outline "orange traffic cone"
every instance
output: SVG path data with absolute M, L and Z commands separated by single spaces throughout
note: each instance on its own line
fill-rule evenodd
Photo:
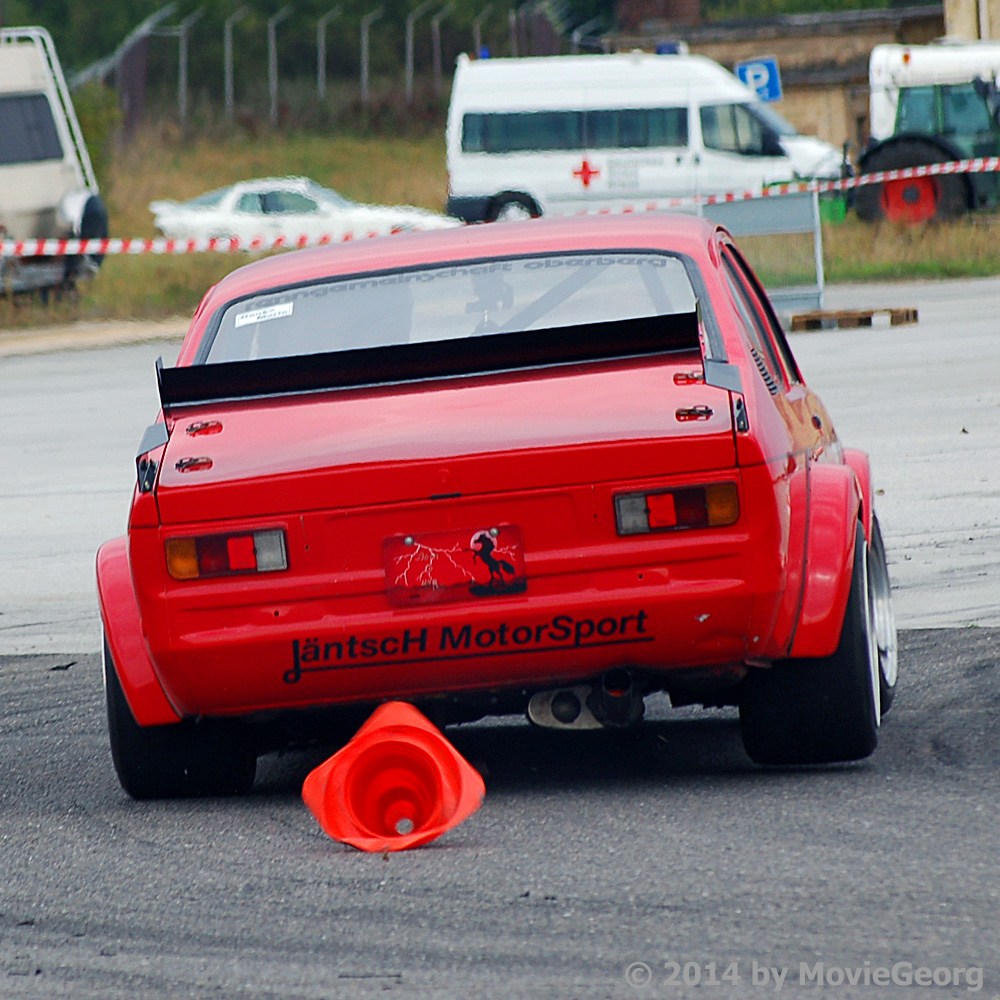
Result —
M 428 843 L 466 819 L 480 807 L 486 790 L 482 778 L 428 719 L 409 703 L 392 702 L 381 705 L 343 748 L 308 774 L 302 789 L 303 800 L 326 833 L 334 839 L 366 851 L 400 850 Z

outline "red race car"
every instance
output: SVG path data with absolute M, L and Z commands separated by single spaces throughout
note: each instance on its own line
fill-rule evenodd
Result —
M 210 290 L 197 311 L 175 367 L 158 369 L 162 413 L 141 443 L 127 535 L 101 547 L 97 565 L 111 748 L 121 784 L 134 797 L 235 792 L 251 787 L 258 753 L 322 735 L 391 698 L 411 701 L 441 725 L 523 711 L 534 724 L 571 730 L 638 723 L 647 693 L 666 691 L 674 705 L 738 706 L 746 751 L 758 763 L 793 764 L 860 759 L 872 753 L 896 683 L 896 641 L 887 571 L 865 454 L 843 448 L 820 401 L 806 386 L 760 284 L 726 231 L 693 216 L 654 214 L 473 227 L 291 253 L 245 265 Z

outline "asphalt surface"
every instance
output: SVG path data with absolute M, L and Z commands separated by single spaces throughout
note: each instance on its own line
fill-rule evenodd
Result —
M 674 997 L 695 995 L 682 976 L 701 977 L 706 997 L 773 996 L 761 968 L 785 970 L 784 996 L 959 997 L 983 975 L 979 996 L 1000 996 L 1000 875 L 997 802 L 1000 797 L 1000 676 L 997 630 L 967 629 L 905 632 L 899 693 L 874 756 L 859 765 L 795 770 L 759 770 L 745 758 L 732 712 L 654 714 L 637 736 L 545 733 L 522 723 L 481 723 L 448 731 L 459 750 L 486 775 L 486 803 L 468 822 L 426 848 L 387 856 L 363 854 L 328 840 L 297 798 L 302 780 L 326 750 L 264 758 L 253 794 L 238 799 L 134 803 L 118 789 L 107 749 L 98 658 L 0 657 L 0 858 L 0 998 L 143 998 L 177 997 L 360 998 L 380 996 L 522 998 Z M 847 976 L 896 967 L 949 976 L 947 985 L 840 986 Z

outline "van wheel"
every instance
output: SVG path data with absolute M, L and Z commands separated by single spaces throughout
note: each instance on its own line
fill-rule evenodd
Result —
M 122 788 L 134 799 L 170 798 L 188 796 L 222 796 L 247 792 L 253 784 L 256 766 L 256 752 L 248 731 L 238 723 L 220 720 L 184 721 L 175 724 L 143 727 L 136 722 L 125 697 L 105 637 L 103 661 L 110 742 L 113 762 Z
M 539 217 L 541 213 L 532 199 L 524 194 L 510 193 L 504 193 L 496 197 L 491 204 L 487 216 L 487 221 L 519 221 Z
M 828 657 L 783 661 L 768 669 L 755 669 L 747 676 L 739 707 L 743 741 L 749 756 L 759 764 L 798 765 L 858 760 L 870 756 L 877 744 L 879 717 L 879 665 L 872 619 L 873 604 L 868 570 L 869 556 L 862 526 L 858 522 L 850 591 L 837 649 Z

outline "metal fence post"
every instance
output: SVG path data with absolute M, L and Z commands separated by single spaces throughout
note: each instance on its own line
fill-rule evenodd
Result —
M 535 29 L 533 21 L 538 5 L 537 0 L 526 0 L 517 8 L 516 21 L 519 39 L 522 44 L 523 56 L 530 56 L 534 54 Z
M 270 96 L 270 122 L 272 127 L 276 127 L 278 123 L 278 75 L 276 37 L 276 25 L 290 15 L 292 9 L 291 5 L 286 5 L 267 21 L 268 67 L 269 92 Z
M 482 53 L 482 43 L 481 26 L 485 19 L 493 8 L 493 2 L 486 5 L 475 18 L 473 22 L 473 37 L 475 58 L 480 58 Z
M 317 23 L 317 95 L 320 100 L 325 99 L 326 87 L 326 31 L 328 23 L 341 14 L 342 6 L 337 6 L 321 17 Z
M 407 104 L 412 104 L 414 87 L 414 26 L 416 21 L 432 4 L 435 0 L 424 0 L 406 17 L 405 28 L 405 90 Z
M 382 16 L 383 8 L 380 7 L 363 16 L 360 23 L 360 44 L 361 50 L 360 57 L 360 83 L 361 99 L 364 104 L 368 105 L 370 93 L 369 70 L 369 54 L 370 26 L 372 22 Z
M 179 23 L 176 30 L 179 40 L 178 98 L 178 109 L 180 122 L 183 128 L 186 124 L 188 109 L 188 87 L 187 83 L 188 71 L 188 32 L 191 26 L 204 14 L 204 8 L 200 8 Z
M 574 29 L 571 35 L 571 54 L 579 54 L 581 43 L 589 31 L 602 23 L 601 17 L 591 19 Z
M 433 56 L 434 89 L 436 94 L 440 94 L 442 89 L 442 62 L 440 24 L 443 18 L 454 8 L 454 2 L 449 2 L 434 15 L 431 20 Z
M 232 44 L 233 26 L 247 14 L 248 10 L 246 6 L 240 6 L 224 23 L 224 80 L 225 114 L 227 120 L 232 122 L 234 115 L 233 49 Z

